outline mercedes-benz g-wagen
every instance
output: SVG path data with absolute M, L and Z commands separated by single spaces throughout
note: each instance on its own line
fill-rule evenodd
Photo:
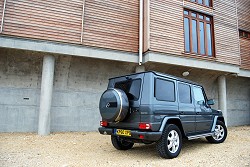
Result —
M 173 158 L 178 156 L 182 147 L 182 138 L 186 138 L 189 140 L 204 137 L 211 143 L 221 143 L 227 138 L 227 130 L 223 116 L 221 111 L 210 108 L 214 104 L 214 100 L 208 100 L 203 87 L 197 83 L 184 79 L 156 72 L 143 72 L 129 75 L 116 77 L 109 79 L 108 89 L 101 96 L 99 105 L 100 113 L 102 117 L 101 126 L 99 132 L 105 135 L 111 135 L 111 140 L 114 147 L 119 150 L 126 150 L 132 148 L 135 143 L 139 142 L 147 144 L 155 142 L 159 155 L 164 158 Z

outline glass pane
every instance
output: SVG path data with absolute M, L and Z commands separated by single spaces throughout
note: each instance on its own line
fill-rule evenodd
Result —
M 178 86 L 179 101 L 182 103 L 192 103 L 191 98 L 191 91 L 190 86 L 185 84 L 179 83 Z
M 248 37 L 248 35 L 245 31 L 243 34 L 244 37 Z
M 198 104 L 203 104 L 201 103 L 206 101 L 205 100 L 202 89 L 198 87 L 194 87 L 193 90 L 195 102 Z
M 200 15 L 199 16 L 200 19 L 204 19 L 204 16 Z
M 204 0 L 198 0 L 199 5 L 200 4 L 204 4 L 203 3 L 202 1 Z
M 189 27 L 189 19 L 188 18 L 184 18 L 184 30 L 185 44 L 185 50 L 186 52 L 190 52 L 190 43 L 189 30 L 190 32 Z
M 196 13 L 192 13 L 191 15 L 192 17 L 196 17 Z
M 129 80 L 115 83 L 115 86 L 113 87 L 123 90 L 127 95 L 129 100 L 138 100 L 140 95 L 141 79 L 136 79 L 134 80 Z
M 155 90 L 155 96 L 157 100 L 161 100 L 165 101 L 174 102 L 175 100 L 175 91 L 174 82 L 164 80 L 160 79 L 156 79 Z
M 243 36 L 243 32 L 241 31 L 239 31 L 239 36 Z
M 211 32 L 211 28 L 210 24 L 206 24 L 206 28 L 207 34 L 206 32 L 207 36 L 207 40 L 208 54 L 210 56 L 212 56 L 212 39 Z
M 192 20 L 192 52 L 197 53 L 197 21 L 196 20 Z
M 206 20 L 209 21 L 210 21 L 210 17 L 206 16 Z
M 205 45 L 204 30 L 204 23 L 203 22 L 199 22 L 199 26 L 200 36 L 200 54 L 205 54 Z
M 188 11 L 184 10 L 184 14 L 187 15 L 188 15 Z
M 205 0 L 205 4 L 206 6 L 210 6 L 210 0 Z

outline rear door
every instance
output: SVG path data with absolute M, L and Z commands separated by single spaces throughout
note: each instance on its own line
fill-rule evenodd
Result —
M 115 78 L 113 82 L 111 83 L 110 83 L 109 87 L 123 90 L 126 94 L 128 98 L 129 102 L 130 109 L 129 114 L 125 120 L 121 122 L 121 124 L 126 123 L 133 123 L 129 125 L 131 126 L 131 128 L 136 126 L 137 127 L 138 126 L 138 122 L 140 122 L 140 116 L 139 109 L 141 96 L 142 86 L 144 76 L 143 72 L 142 74 L 138 74 L 121 77 Z M 126 124 L 126 126 L 130 126 L 128 125 Z
M 195 104 L 196 118 L 196 131 L 197 133 L 201 133 L 210 132 L 210 131 L 212 124 L 213 119 L 212 112 L 211 108 L 206 104 L 206 96 L 205 96 L 203 88 L 198 86 L 193 86 L 193 91 Z
M 193 102 L 192 97 L 191 85 L 186 83 L 180 82 L 178 82 L 178 93 L 179 109 L 180 117 L 182 124 L 184 130 L 187 135 L 192 135 L 190 134 L 195 133 L 195 120 L 196 116 L 195 109 Z

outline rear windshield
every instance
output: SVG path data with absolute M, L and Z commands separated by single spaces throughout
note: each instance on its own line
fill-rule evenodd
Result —
M 120 82 L 116 82 L 114 88 L 120 89 L 124 91 L 127 95 L 129 100 L 135 100 L 135 101 L 139 99 L 140 93 L 141 83 L 141 79 L 136 79 L 134 80 L 128 80 Z

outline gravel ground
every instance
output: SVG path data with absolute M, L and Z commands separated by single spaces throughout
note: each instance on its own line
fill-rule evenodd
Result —
M 174 159 L 164 159 L 159 157 L 154 144 L 149 145 L 137 144 L 130 150 L 126 151 L 119 151 L 113 148 L 110 141 L 110 136 L 103 136 L 96 132 L 80 133 L 55 133 L 48 136 L 39 136 L 33 133 L 0 133 L 0 166 L 3 167 L 30 166 L 34 167 L 39 166 L 44 167 L 48 166 L 57 167 L 94 166 L 143 166 L 147 167 L 154 166 L 169 166 L 173 165 L 178 166 L 228 166 L 238 167 L 250 166 L 250 126 L 243 126 L 229 128 L 229 132 L 227 140 L 221 144 L 210 144 L 204 139 L 199 139 L 190 141 L 184 140 L 183 148 L 179 156 Z

